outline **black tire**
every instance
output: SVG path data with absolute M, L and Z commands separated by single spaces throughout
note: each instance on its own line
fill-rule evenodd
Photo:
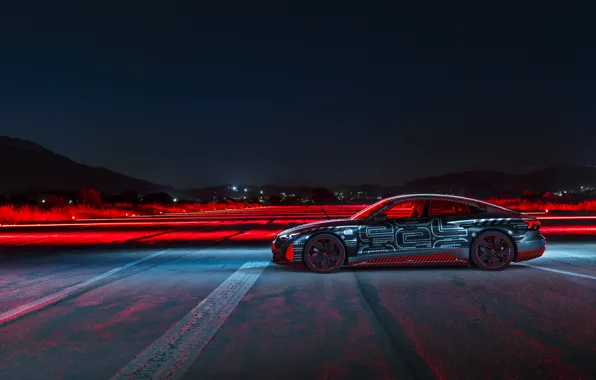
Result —
M 340 270 L 345 260 L 346 254 L 345 248 L 340 239 L 333 235 L 329 234 L 319 234 L 312 237 L 305 246 L 305 251 L 304 259 L 307 266 L 310 270 L 316 273 L 334 273 Z
M 478 235 L 474 241 L 470 249 L 470 258 L 474 265 L 483 270 L 492 271 L 497 271 L 502 270 L 510 264 L 515 254 L 515 249 L 513 241 L 505 234 L 499 231 L 485 231 Z

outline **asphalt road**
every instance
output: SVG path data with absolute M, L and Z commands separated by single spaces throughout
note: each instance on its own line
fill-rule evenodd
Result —
M 596 236 L 549 236 L 548 250 L 541 258 L 494 273 L 465 268 L 345 269 L 332 276 L 270 265 L 270 246 L 265 236 L 284 227 L 277 214 L 261 224 L 218 222 L 214 225 L 86 227 L 1 230 L 0 269 L 0 379 L 140 379 L 157 378 L 210 379 L 251 378 L 280 379 L 596 379 Z M 111 240 L 115 235 L 137 233 L 133 239 Z M 20 244 L 9 244 L 21 235 Z M 297 215 L 305 220 L 313 215 Z

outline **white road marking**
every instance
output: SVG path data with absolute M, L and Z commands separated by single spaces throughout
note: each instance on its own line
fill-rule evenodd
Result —
M 596 280 L 596 276 L 593 276 L 581 274 L 573 272 L 566 271 L 555 269 L 538 266 L 533 265 L 529 264 L 525 264 L 521 263 L 523 264 L 515 264 L 517 265 L 529 267 L 541 270 L 553 272 L 568 275 L 582 278 L 586 278 L 594 280 Z
M 111 379 L 176 379 L 181 377 L 199 356 L 258 278 L 268 264 L 265 260 L 245 263 L 193 309 L 121 370 Z
M 66 298 L 72 294 L 85 288 L 105 278 L 160 255 L 170 250 L 170 248 L 156 253 L 155 253 L 104 273 L 78 284 L 69 287 L 58 292 L 15 308 L 4 313 L 0 314 L 0 326 L 11 320 L 58 302 Z

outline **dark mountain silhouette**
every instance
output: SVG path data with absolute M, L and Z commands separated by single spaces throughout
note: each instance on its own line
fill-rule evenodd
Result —
M 0 136 L 0 193 L 9 196 L 16 194 L 32 195 L 45 192 L 76 191 L 82 188 L 94 188 L 105 194 L 119 194 L 125 191 L 140 193 L 162 192 L 183 195 L 170 187 L 154 184 L 144 180 L 134 178 L 102 168 L 80 164 L 30 141 Z M 507 194 L 518 196 L 525 190 L 546 191 L 577 189 L 581 186 L 596 186 L 596 167 L 571 164 L 562 164 L 523 174 L 512 174 L 490 171 L 468 171 L 448 174 L 411 181 L 399 186 L 385 187 L 372 184 L 356 185 L 347 185 L 329 188 L 334 192 L 343 193 L 350 198 L 357 197 L 367 198 L 416 192 L 424 192 L 461 194 L 478 197 Z M 272 184 L 260 186 L 238 184 L 238 191 L 230 191 L 230 185 L 213 186 L 200 189 L 188 190 L 186 194 L 208 200 L 216 196 L 236 196 L 259 197 L 261 189 L 265 194 L 294 194 L 310 197 L 315 186 L 280 186 Z M 243 192 L 246 186 L 249 192 Z
M 574 189 L 578 189 L 582 186 L 596 186 L 596 167 L 571 164 L 561 164 L 548 167 L 540 170 L 522 174 L 509 174 L 498 172 L 485 172 L 471 171 L 454 173 L 407 182 L 403 187 L 406 191 L 443 192 L 448 192 L 464 194 L 472 194 L 476 196 L 484 196 L 497 195 L 505 193 L 511 193 L 518 195 L 525 190 L 533 190 L 539 192 Z
M 408 182 L 402 185 L 386 187 L 371 184 L 355 185 L 345 185 L 329 188 L 333 193 L 343 194 L 343 200 L 365 199 L 410 193 L 443 193 L 479 197 L 484 197 L 508 195 L 513 196 L 522 196 L 525 190 L 531 190 L 535 192 L 553 192 L 559 190 L 577 190 L 582 186 L 589 186 L 596 187 L 596 167 L 585 166 L 572 164 L 560 164 L 524 174 L 511 174 L 493 171 L 466 171 L 430 177 Z M 286 193 L 310 197 L 315 187 L 298 187 L 280 186 L 271 184 L 263 186 L 237 184 L 238 192 L 230 191 L 230 185 L 224 185 L 200 189 L 188 190 L 191 194 L 203 199 L 208 199 L 214 195 L 236 197 L 247 195 L 241 190 L 249 188 L 248 196 L 258 194 L 258 190 L 263 190 L 265 195 Z
M 172 189 L 165 186 L 158 185 L 111 171 L 104 168 L 93 167 L 74 162 L 66 157 L 55 153 L 35 143 L 25 140 L 0 136 L 0 194 L 10 195 L 15 194 L 34 194 L 42 192 L 78 190 L 82 188 L 94 188 L 103 193 L 120 193 L 126 190 L 140 192 L 167 191 Z
M 543 190 L 550 190 L 577 188 L 581 186 L 590 186 L 594 187 L 596 184 L 596 167 L 571 164 L 562 164 L 553 166 L 524 175 L 521 175 L 517 178 L 528 187 L 532 184 L 534 189 Z
M 496 194 L 511 191 L 517 191 L 514 176 L 506 173 L 487 171 L 464 171 L 466 172 L 450 173 L 445 175 L 426 178 L 409 182 L 404 185 L 402 191 L 411 192 L 453 193 L 454 194 L 472 194 L 476 196 L 480 196 Z

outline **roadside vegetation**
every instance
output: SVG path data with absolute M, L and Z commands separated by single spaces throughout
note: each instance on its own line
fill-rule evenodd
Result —
M 257 203 L 250 203 L 227 201 L 220 203 L 197 203 L 175 204 L 140 204 L 120 203 L 112 205 L 83 205 L 79 204 L 54 206 L 18 205 L 8 205 L 0 206 L 0 224 L 40 223 L 51 222 L 62 222 L 82 219 L 139 217 L 137 216 L 158 215 L 170 213 L 182 213 L 221 210 L 226 209 L 239 209 L 259 207 L 264 206 Z M 589 200 L 576 203 L 570 203 L 513 199 L 501 199 L 493 198 L 485 201 L 515 210 L 527 212 L 534 211 L 569 211 L 596 212 L 596 200 Z
M 236 201 L 231 199 L 222 199 L 210 202 L 199 202 L 179 201 L 163 193 L 146 195 L 144 199 L 135 195 L 125 194 L 126 201 L 116 198 L 102 198 L 97 190 L 91 189 L 83 189 L 73 197 L 67 197 L 50 194 L 44 196 L 37 200 L 33 200 L 22 197 L 16 197 L 10 200 L 0 198 L 0 224 L 42 223 L 51 222 L 61 222 L 84 219 L 113 218 L 120 218 L 157 215 L 169 213 L 182 213 L 260 207 L 260 203 Z
M 110 218 L 136 217 L 150 215 L 158 215 L 168 213 L 181 213 L 218 210 L 227 209 L 239 209 L 257 207 L 262 206 L 258 204 L 240 203 L 231 203 L 198 203 L 179 205 L 141 204 L 137 205 L 129 204 L 119 204 L 112 206 L 100 206 L 72 205 L 49 207 L 25 205 L 18 206 L 10 205 L 0 206 L 0 224 L 38 223 L 67 221 L 83 219 Z
M 534 211 L 539 211 L 543 212 L 548 210 L 548 212 L 553 211 L 565 211 L 588 212 L 596 212 L 596 200 L 591 200 L 573 201 L 568 199 L 554 200 L 547 200 L 543 199 L 535 200 L 528 200 L 516 198 L 490 198 L 485 201 L 504 207 L 519 211 L 527 212 Z
M 129 218 L 176 213 L 184 213 L 262 207 L 268 203 L 277 205 L 292 204 L 291 199 L 277 202 L 274 195 L 269 197 L 269 202 L 261 203 L 257 200 L 236 200 L 229 198 L 218 199 L 208 202 L 180 200 L 175 199 L 165 193 L 146 194 L 142 197 L 133 193 L 124 193 L 118 196 L 102 197 L 95 189 L 81 189 L 79 193 L 67 197 L 48 194 L 36 200 L 14 197 L 9 200 L 0 198 L 0 224 L 63 222 L 85 219 L 116 218 Z M 520 198 L 488 198 L 488 202 L 512 209 L 525 212 L 565 211 L 586 212 L 596 212 L 596 200 L 590 199 L 575 199 L 571 197 L 556 197 L 551 195 L 538 197 L 533 194 L 525 194 Z M 334 198 L 330 201 L 332 194 L 326 197 L 312 197 L 311 202 L 320 205 L 349 205 Z M 313 203 L 301 201 L 295 204 L 309 205 Z M 354 205 L 354 212 L 358 211 L 358 206 Z M 362 201 L 360 205 L 373 202 Z

